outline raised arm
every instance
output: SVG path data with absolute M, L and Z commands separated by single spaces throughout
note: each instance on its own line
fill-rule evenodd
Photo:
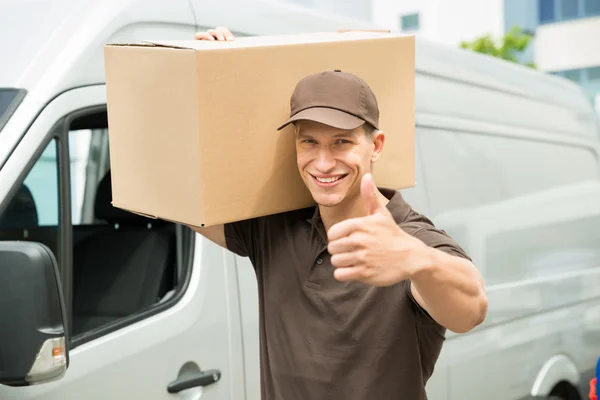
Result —
M 224 231 L 224 225 L 211 226 L 213 227 L 199 228 L 190 226 L 194 231 L 202 235 L 213 242 L 224 248 L 227 248 Z M 205 32 L 197 32 L 194 39 L 201 40 L 234 40 L 234 36 L 226 27 L 217 27 L 217 28 L 209 30 Z

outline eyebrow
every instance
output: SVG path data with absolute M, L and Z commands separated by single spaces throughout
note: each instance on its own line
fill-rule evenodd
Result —
M 300 137 L 309 137 L 309 135 L 308 135 L 301 129 L 300 128 L 297 132 L 297 136 Z
M 335 134 L 334 137 L 338 138 L 343 137 L 350 137 L 354 138 L 356 136 L 355 132 L 351 131 L 346 131 L 348 132 L 343 132 Z

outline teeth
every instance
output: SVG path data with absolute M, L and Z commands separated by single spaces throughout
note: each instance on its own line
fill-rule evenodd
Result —
M 316 177 L 316 179 L 320 182 L 325 183 L 329 183 L 334 182 L 341 178 L 340 176 L 336 177 L 322 178 Z

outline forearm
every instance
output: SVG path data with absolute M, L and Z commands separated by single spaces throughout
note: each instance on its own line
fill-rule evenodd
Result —
M 463 333 L 472 329 L 483 321 L 487 312 L 487 298 L 482 280 L 475 266 L 468 260 L 428 247 L 421 258 L 423 261 L 411 276 L 412 292 L 416 299 L 438 323 L 450 330 L 459 333 Z

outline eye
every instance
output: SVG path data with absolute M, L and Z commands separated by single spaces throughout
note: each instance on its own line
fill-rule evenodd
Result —
M 302 142 L 300 143 L 309 144 L 316 144 L 316 141 L 313 139 L 304 139 L 300 141 Z
M 348 144 L 352 143 L 351 141 L 344 139 L 339 139 L 334 143 L 339 144 Z

